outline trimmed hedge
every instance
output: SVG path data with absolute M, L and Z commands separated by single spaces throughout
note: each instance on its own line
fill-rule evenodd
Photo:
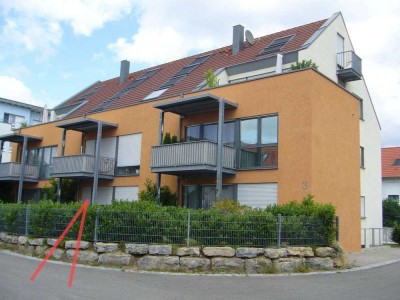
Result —
M 164 243 L 187 244 L 188 217 L 190 213 L 190 245 L 270 246 L 276 246 L 278 238 L 278 215 L 282 215 L 281 229 L 281 245 L 330 245 L 335 239 L 336 234 L 335 221 L 335 208 L 330 204 L 315 203 L 311 196 L 306 196 L 300 204 L 294 201 L 287 204 L 270 206 L 265 209 L 253 209 L 230 203 L 220 205 L 208 210 L 193 210 L 185 208 L 170 206 L 160 206 L 155 203 L 143 201 L 135 202 L 117 202 L 106 206 L 92 205 L 88 207 L 83 236 L 84 240 L 93 241 L 95 237 L 95 222 L 98 226 L 96 234 L 98 241 L 112 242 Z M 80 207 L 81 203 L 59 204 L 48 201 L 43 201 L 29 206 L 29 228 L 28 235 L 55 238 L 59 236 Z M 0 204 L 0 231 L 18 234 L 25 234 L 25 226 L 27 205 L 21 204 Z M 70 239 L 76 239 L 80 222 L 76 222 L 66 237 Z

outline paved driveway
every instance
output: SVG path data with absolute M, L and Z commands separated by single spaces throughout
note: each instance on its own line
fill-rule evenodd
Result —
M 400 291 L 400 263 L 395 263 L 381 267 L 366 270 L 343 273 L 287 276 L 217 276 L 175 275 L 128 272 L 83 267 L 77 266 L 74 282 L 72 289 L 67 287 L 70 269 L 70 265 L 64 264 L 47 263 L 33 283 L 29 278 L 41 261 L 18 256 L 11 255 L 0 251 L 0 299 L 38 299 L 42 300 L 49 299 L 167 299 L 303 299 L 311 300 L 316 299 L 399 299 Z

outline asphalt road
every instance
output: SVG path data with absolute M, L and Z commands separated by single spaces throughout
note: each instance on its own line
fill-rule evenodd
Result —
M 209 276 L 144 273 L 81 267 L 77 265 L 74 281 L 72 288 L 68 288 L 70 265 L 48 262 L 33 283 L 29 278 L 41 261 L 0 252 L 0 300 L 19 299 L 115 299 L 119 300 L 126 299 L 244 299 L 305 299 L 309 300 L 318 299 L 349 299 L 353 300 L 364 299 L 400 299 L 400 262 L 368 270 L 331 274 L 323 274 L 292 276 Z

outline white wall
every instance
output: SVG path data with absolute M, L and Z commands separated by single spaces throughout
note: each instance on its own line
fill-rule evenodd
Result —
M 400 178 L 396 178 L 390 179 L 383 178 L 382 183 L 382 199 L 384 199 L 388 198 L 388 195 L 400 195 Z
M 1 162 L 3 163 L 10 162 L 11 160 L 11 143 L 9 142 L 4 142 L 3 147 Z M 5 123 L 0 122 L 0 135 L 4 135 L 12 133 L 11 128 L 11 124 Z
M 357 81 L 349 82 L 344 85 L 346 89 L 363 99 L 364 115 L 364 119 L 360 121 L 360 146 L 364 146 L 365 156 L 365 168 L 360 170 L 361 180 L 360 184 L 361 188 L 361 196 L 365 196 L 366 208 L 366 217 L 362 222 L 362 228 L 377 228 L 382 227 L 382 198 L 381 163 L 380 134 L 380 128 L 365 81 L 363 79 Z M 337 44 L 337 34 L 339 33 L 344 39 L 344 51 L 354 50 L 342 16 L 340 13 L 313 43 L 306 49 L 299 52 L 299 60 L 311 59 L 319 66 L 318 71 L 322 73 L 338 84 L 338 78 L 336 74 Z

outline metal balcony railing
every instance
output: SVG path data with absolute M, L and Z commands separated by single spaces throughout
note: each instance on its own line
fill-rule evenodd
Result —
M 344 82 L 349 81 L 360 80 L 362 76 L 362 67 L 361 58 L 356 55 L 353 51 L 342 52 L 337 54 L 337 74 Z
M 201 170 L 210 171 L 214 171 L 217 165 L 217 143 L 209 141 L 199 141 L 197 142 L 190 142 L 153 146 L 151 150 L 151 167 L 153 172 L 161 172 L 164 170 L 171 171 L 170 173 L 182 171 Z M 235 170 L 235 148 L 228 146 L 223 146 L 223 157 L 222 166 L 224 169 Z
M 86 174 L 93 177 L 95 166 L 95 157 L 90 155 L 82 154 L 83 155 L 78 155 L 59 157 L 54 157 L 52 169 L 50 174 L 52 177 L 56 177 L 60 176 L 64 177 L 68 177 L 68 174 L 74 177 L 80 174 Z M 106 157 L 100 157 L 99 166 L 99 175 L 105 175 L 112 176 L 114 175 L 115 159 Z
M 11 163 L 1 163 L 0 166 L 0 178 L 2 179 L 6 179 L 6 178 L 18 180 L 20 176 L 21 172 L 21 164 L 19 163 L 9 162 Z M 35 165 L 26 164 L 24 170 L 24 180 L 26 179 L 37 180 L 39 175 L 39 166 Z

